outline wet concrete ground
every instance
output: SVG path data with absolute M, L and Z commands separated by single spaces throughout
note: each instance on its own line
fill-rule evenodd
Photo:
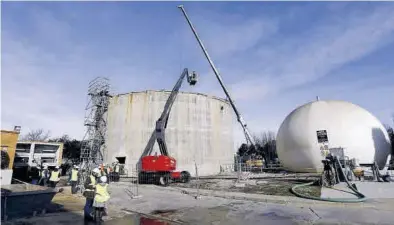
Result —
M 134 183 L 121 182 L 110 185 L 111 198 L 108 211 L 109 217 L 105 219 L 104 225 L 174 225 L 179 224 L 202 225 L 250 225 L 261 224 L 268 225 L 317 224 L 321 225 L 342 224 L 370 224 L 393 225 L 394 199 L 371 199 L 364 203 L 348 204 L 319 202 L 287 196 L 272 196 L 260 194 L 248 194 L 236 192 L 223 193 L 219 191 L 204 192 L 200 190 L 199 194 L 207 194 L 196 199 L 194 189 L 176 189 L 172 187 L 159 187 L 152 185 L 139 185 L 137 189 Z M 86 223 L 83 219 L 83 212 L 84 198 L 79 196 L 69 194 L 68 190 L 55 196 L 53 203 L 63 207 L 54 208 L 52 212 L 46 215 L 3 223 L 9 225 L 61 225 L 70 224 L 74 225 L 95 223 Z M 132 191 L 138 191 L 139 198 L 133 198 L 124 192 L 127 188 Z M 213 197 L 219 195 L 223 197 Z
M 97 223 L 90 221 L 85 221 L 81 215 L 70 212 L 60 213 L 48 214 L 44 216 L 37 217 L 17 220 L 18 221 L 10 221 L 1 224 L 8 225 L 66 225 L 70 224 L 75 225 L 94 225 Z M 171 223 L 167 221 L 155 219 L 136 214 L 132 215 L 126 215 L 120 218 L 116 218 L 104 221 L 101 225 L 175 225 L 179 223 Z
M 252 194 L 229 192 L 222 194 L 223 198 L 211 197 L 215 195 L 221 194 L 217 191 L 210 192 L 211 196 L 203 196 L 199 199 L 195 199 L 195 192 L 186 194 L 181 190 L 177 190 L 170 187 L 158 187 L 146 185 L 140 185 L 139 190 L 140 198 L 127 200 L 123 194 L 124 186 L 132 184 L 119 184 L 110 188 L 113 194 L 112 204 L 116 205 L 121 208 L 148 214 L 162 210 L 169 213 L 157 214 L 159 216 L 185 224 L 213 225 L 229 224 L 246 225 L 265 224 L 263 225 L 278 224 L 383 224 L 388 225 L 393 223 L 392 217 L 394 210 L 394 199 L 371 199 L 366 203 L 347 204 L 339 203 L 320 202 L 287 196 L 279 196 L 253 195 L 253 200 L 248 200 Z M 233 199 L 236 194 L 238 199 Z

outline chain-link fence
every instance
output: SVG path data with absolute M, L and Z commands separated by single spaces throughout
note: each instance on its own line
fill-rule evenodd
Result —
M 127 168 L 132 168 L 131 170 L 127 170 L 124 166 L 120 168 L 120 177 L 125 181 L 129 183 L 124 189 L 125 193 L 131 198 L 136 198 L 140 197 L 139 188 L 139 180 L 138 182 L 139 173 L 138 166 L 134 165 L 131 166 Z
M 273 195 L 292 196 L 289 190 L 293 185 L 298 184 L 307 180 L 311 181 L 319 179 L 320 174 L 314 173 L 293 173 L 287 172 L 278 164 L 264 165 L 262 166 L 250 165 L 250 163 L 235 163 L 231 164 L 225 164 L 218 166 L 218 172 L 215 174 L 201 176 L 199 172 L 201 169 L 199 165 L 195 165 L 195 173 L 189 183 L 175 182 L 171 183 L 170 186 L 178 189 L 182 192 L 189 193 L 197 198 L 203 195 L 212 196 L 225 196 L 231 197 L 235 195 L 242 195 L 242 193 Z M 317 187 L 316 191 L 313 186 L 310 191 L 315 192 L 315 196 L 319 196 L 319 190 Z

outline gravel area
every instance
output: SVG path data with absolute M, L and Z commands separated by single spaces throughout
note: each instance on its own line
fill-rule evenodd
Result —
M 202 180 L 193 180 L 188 183 L 173 183 L 169 186 L 174 187 L 180 187 L 185 188 L 213 190 L 235 192 L 251 193 L 258 194 L 270 195 L 291 196 L 295 196 L 290 192 L 290 188 L 294 185 L 304 183 L 299 181 L 280 179 L 269 179 L 259 180 L 261 179 L 251 180 L 253 179 L 238 182 L 235 180 L 225 179 L 227 180 L 219 179 L 212 179 L 206 180 L 200 179 Z M 301 188 L 301 192 L 313 196 L 320 197 L 321 193 L 321 187 L 317 186 L 310 186 L 302 189 Z

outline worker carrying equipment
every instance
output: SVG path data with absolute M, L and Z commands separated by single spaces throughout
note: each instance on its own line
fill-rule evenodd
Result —
M 100 177 L 100 181 L 95 187 L 95 196 L 93 206 L 95 210 L 95 215 L 94 215 L 96 223 L 102 221 L 102 216 L 104 215 L 105 211 L 106 204 L 109 199 L 110 199 L 110 195 L 108 191 L 108 183 L 107 185 L 108 180 L 106 176 L 102 176 Z
M 57 167 L 51 172 L 50 180 L 49 178 L 50 184 L 50 186 L 53 188 L 55 188 L 57 183 L 58 183 L 60 179 L 59 176 L 59 166 L 55 166 Z
M 71 172 L 70 176 L 71 175 L 70 179 L 71 185 L 71 192 L 72 194 L 76 194 L 77 192 L 77 183 L 79 178 L 79 174 L 78 169 L 80 168 L 76 165 L 74 165 L 74 167 L 71 171 Z

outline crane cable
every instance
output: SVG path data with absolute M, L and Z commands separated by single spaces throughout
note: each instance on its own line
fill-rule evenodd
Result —
M 345 179 L 345 181 L 349 189 L 353 191 L 351 194 L 355 195 L 357 197 L 356 199 L 342 198 L 328 198 L 316 197 L 303 194 L 299 192 L 297 192 L 297 189 L 308 186 L 312 186 L 316 181 L 311 182 L 302 184 L 295 185 L 290 189 L 292 193 L 298 197 L 314 200 L 321 201 L 333 202 L 348 203 L 356 203 L 363 202 L 367 200 L 366 196 L 358 191 L 348 180 L 346 175 L 345 174 L 339 161 L 337 157 L 335 163 L 338 163 L 340 170 L 343 175 Z

